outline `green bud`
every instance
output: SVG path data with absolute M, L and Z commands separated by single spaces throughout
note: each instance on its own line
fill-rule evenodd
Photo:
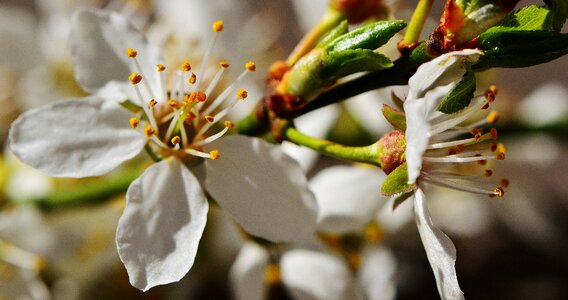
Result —
M 406 117 L 405 113 L 397 109 L 393 108 L 386 104 L 383 104 L 383 106 L 382 111 L 383 115 L 390 124 L 397 129 L 404 132 L 406 129 Z

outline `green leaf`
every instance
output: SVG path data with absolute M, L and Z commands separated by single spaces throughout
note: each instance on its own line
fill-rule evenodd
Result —
M 510 14 L 497 25 L 486 31 L 486 33 L 490 33 L 508 31 L 553 31 L 553 12 L 548 8 L 543 6 L 541 7 L 534 5 L 531 6 L 525 7 Z
M 544 31 L 505 31 L 503 32 L 487 32 L 482 34 L 479 40 L 480 46 L 484 51 L 485 55 L 481 56 L 474 69 L 484 69 L 494 67 L 505 67 L 509 68 L 516 67 L 525 67 L 544 63 L 555 59 L 568 53 L 568 34 L 564 34 Z
M 384 69 L 394 66 L 391 60 L 382 54 L 366 49 L 356 49 L 354 50 L 347 50 L 331 52 L 325 61 L 325 65 L 321 72 L 320 76 L 325 82 L 330 83 L 342 77 L 359 72 L 368 71 L 375 71 Z
M 408 164 L 404 163 L 398 167 L 387 176 L 382 186 L 381 190 L 384 195 L 389 196 L 401 193 L 410 192 L 416 188 L 416 184 L 408 185 L 408 176 L 407 165 Z
M 385 44 L 389 39 L 406 26 L 406 23 L 400 20 L 396 20 L 392 21 L 381 21 L 360 27 L 348 33 L 338 37 L 328 44 L 325 49 L 330 52 L 337 51 L 341 51 L 351 49 L 369 49 L 373 50 Z
M 556 32 L 560 32 L 568 16 L 568 1 L 564 0 L 545 0 L 544 2 L 551 8 L 554 14 L 553 23 L 553 28 Z
M 406 117 L 404 113 L 397 109 L 389 106 L 390 105 L 384 104 L 383 105 L 382 112 L 384 116 L 391 125 L 397 129 L 401 130 L 399 131 L 405 132 L 406 130 Z
M 451 114 L 459 111 L 468 106 L 473 98 L 476 87 L 476 80 L 474 72 L 470 71 L 462 78 L 441 101 L 436 110 L 446 114 Z
M 316 47 L 317 48 L 325 48 L 338 37 L 348 33 L 348 25 L 347 20 L 345 20 L 342 22 L 332 30 L 326 35 L 321 40 Z

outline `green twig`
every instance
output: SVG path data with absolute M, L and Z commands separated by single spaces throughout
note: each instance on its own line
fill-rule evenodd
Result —
M 420 0 L 419 1 L 409 23 L 406 33 L 404 37 L 404 41 L 407 45 L 411 45 L 416 43 L 420 40 L 420 35 L 424 26 L 424 24 L 430 12 L 434 0 Z

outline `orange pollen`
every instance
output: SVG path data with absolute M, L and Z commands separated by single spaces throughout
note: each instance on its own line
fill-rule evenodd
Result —
M 131 48 L 128 48 L 126 52 L 127 52 L 127 56 L 130 58 L 136 58 L 137 54 L 137 51 Z
M 147 138 L 151 138 L 154 134 L 155 132 L 154 128 L 153 128 L 149 125 L 147 126 L 146 126 L 144 130 L 144 134 L 145 134 Z
M 157 64 L 156 67 L 158 72 L 163 72 L 166 68 L 165 66 L 161 64 Z
M 484 95 L 488 102 L 491 103 L 495 100 L 498 90 L 495 85 L 491 85 L 488 89 L 487 91 L 486 89 L 485 95 Z
M 499 152 L 504 153 L 508 152 L 507 151 L 507 150 L 504 144 L 500 143 L 497 146 L 496 150 Z
M 210 122 L 208 123 L 213 123 L 214 121 L 214 117 L 210 115 L 206 115 L 208 116 L 205 116 L 206 121 Z
M 497 152 L 496 159 L 499 160 L 504 160 L 505 158 L 505 153 L 501 152 L 499 152 L 498 154 Z
M 488 169 L 486 170 L 485 171 L 485 176 L 489 177 L 493 175 L 493 171 L 489 169 Z
M 491 111 L 487 117 L 486 119 L 489 124 L 493 124 L 497 122 L 499 119 L 499 115 L 497 111 Z
M 137 128 L 137 126 L 138 126 L 140 122 L 138 118 L 132 117 L 134 118 L 130 118 L 129 123 L 130 121 L 130 124 L 133 129 Z
M 497 139 L 498 135 L 498 133 L 497 129 L 493 128 L 491 128 L 490 132 L 492 139 L 495 139 L 493 140 Z
M 486 103 L 481 109 L 484 110 L 488 109 L 490 105 L 488 104 L 490 103 Z
M 228 68 L 230 65 L 230 63 L 226 61 L 220 61 L 219 63 L 221 67 L 226 68 Z
M 152 98 L 149 102 L 149 106 L 151 107 L 155 107 L 157 105 L 157 101 L 153 99 Z
M 229 128 L 233 128 L 234 127 L 234 123 L 230 121 L 228 121 L 228 120 L 224 122 L 224 126 Z
M 187 62 L 185 62 L 181 65 L 181 69 L 186 72 L 189 72 L 191 70 L 191 66 L 189 62 L 185 61 Z
M 237 91 L 237 98 L 238 96 L 239 100 L 243 100 L 247 98 L 248 96 L 248 92 L 246 90 L 242 89 L 241 89 Z
M 252 72 L 256 71 L 256 64 L 254 62 L 250 61 L 245 64 L 245 68 L 249 71 Z
M 176 100 L 169 100 L 168 102 L 168 106 L 174 109 L 177 109 L 179 106 L 179 102 Z
M 188 83 L 193 84 L 197 83 L 196 82 L 197 77 L 193 72 L 192 74 L 188 79 Z
M 130 82 L 134 85 L 138 84 L 142 79 L 142 76 L 137 73 L 138 72 L 133 72 L 129 77 Z
M 179 136 L 175 136 L 171 139 L 171 143 L 174 145 L 178 145 L 180 141 L 180 137 Z
M 500 183 L 503 188 L 507 188 L 510 184 L 509 180 L 507 179 L 502 179 L 501 178 Z
M 203 102 L 207 99 L 207 95 L 203 92 L 197 92 L 197 99 L 199 102 Z
M 214 22 L 212 26 L 214 32 L 221 32 L 224 28 L 224 22 L 222 20 L 218 20 Z
M 489 148 L 491 152 L 495 152 L 497 149 L 497 145 L 496 143 L 492 143 Z
M 477 142 L 481 139 L 482 135 L 482 134 L 478 132 L 479 133 L 476 133 L 474 137 L 476 142 Z
M 496 187 L 494 191 L 495 195 L 499 197 L 503 197 L 504 195 L 504 189 L 502 187 L 498 186 L 499 187 Z
M 281 275 L 279 266 L 275 264 L 269 264 L 268 266 L 267 264 L 264 274 L 264 279 L 267 284 L 271 286 L 277 285 L 280 284 L 281 280 Z
M 210 158 L 213 160 L 216 160 L 220 158 L 220 154 L 218 150 L 213 150 L 208 154 L 210 154 Z
M 470 131 L 471 134 L 475 136 L 475 135 L 479 134 L 483 134 L 483 129 L 481 128 L 472 128 Z

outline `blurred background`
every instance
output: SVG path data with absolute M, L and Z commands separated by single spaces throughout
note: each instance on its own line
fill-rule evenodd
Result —
M 231 299 L 228 272 L 242 244 L 238 230 L 223 211 L 212 209 L 194 267 L 181 282 L 154 288 L 144 294 L 129 285 L 125 269 L 118 259 L 114 242 L 116 225 L 124 206 L 124 193 L 129 182 L 141 173 L 145 165 L 144 159 L 137 159 L 105 177 L 84 179 L 54 179 L 46 177 L 19 162 L 10 154 L 6 144 L 9 125 L 20 113 L 43 104 L 85 94 L 74 80 L 67 38 L 72 12 L 82 5 L 113 10 L 128 15 L 136 26 L 143 29 L 162 25 L 183 38 L 200 54 L 212 20 L 224 19 L 228 30 L 218 45 L 219 56 L 238 62 L 254 58 L 260 70 L 249 81 L 252 95 L 259 99 L 264 91 L 264 78 L 271 63 L 285 58 L 300 38 L 323 14 L 328 2 L 324 0 L 208 0 L 155 0 L 0 0 L 0 145 L 4 150 L 0 162 L 0 299 Z M 494 167 L 499 175 L 511 181 L 505 197 L 496 200 L 432 187 L 429 202 L 433 220 L 454 240 L 458 255 L 456 266 L 460 285 L 468 299 L 568 299 L 568 142 L 568 56 L 542 65 L 521 69 L 500 69 L 483 72 L 483 81 L 497 85 L 499 92 L 495 107 L 501 114 L 499 128 L 501 141 L 507 145 L 507 159 Z M 398 261 L 395 279 L 398 299 L 439 299 L 436 285 L 414 222 L 406 222 L 384 240 Z M 390 102 L 384 91 L 368 93 L 339 106 L 340 115 L 329 137 L 346 144 L 364 145 L 375 141 L 390 129 L 380 116 L 381 104 Z M 408 20 L 416 1 L 391 1 L 394 17 Z M 435 3 L 424 37 L 435 28 L 444 0 Z M 311 177 L 327 167 L 343 163 L 321 157 L 309 173 Z M 98 185 L 117 185 L 105 193 L 100 193 Z M 519 5 L 528 5 L 539 1 L 521 1 Z M 85 199 L 78 204 L 69 199 Z

